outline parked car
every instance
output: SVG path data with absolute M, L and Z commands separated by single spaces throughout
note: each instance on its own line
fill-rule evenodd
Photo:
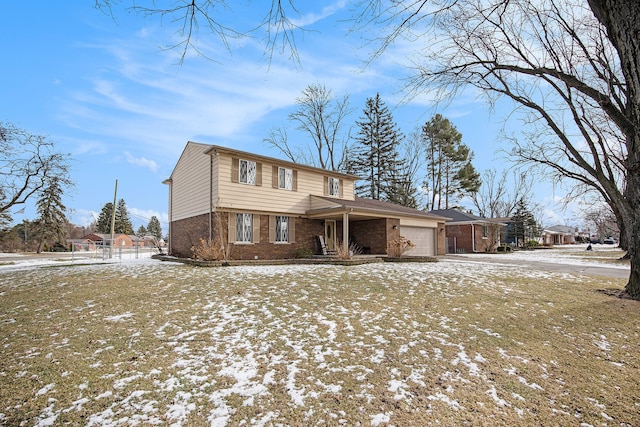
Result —
M 614 244 L 616 243 L 615 239 L 614 239 L 610 237 L 606 238 L 603 241 L 604 244 Z
M 590 241 L 591 244 L 599 244 L 602 242 L 598 239 L 594 238 L 593 237 Z

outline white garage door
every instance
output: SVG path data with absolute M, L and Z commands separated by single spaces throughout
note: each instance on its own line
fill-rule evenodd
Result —
M 416 246 L 403 255 L 414 256 L 434 256 L 435 254 L 434 242 L 435 230 L 434 228 L 419 227 L 411 226 L 401 226 L 400 230 L 400 234 L 410 240 Z

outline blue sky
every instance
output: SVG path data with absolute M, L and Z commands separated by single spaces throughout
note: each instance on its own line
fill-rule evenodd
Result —
M 275 55 L 270 62 L 264 55 L 264 41 L 260 36 L 229 40 L 230 52 L 214 37 L 203 31 L 198 35 L 197 46 L 213 60 L 190 54 L 180 66 L 180 51 L 162 49 L 175 40 L 175 25 L 155 17 L 146 18 L 120 7 L 114 10 L 117 20 L 93 7 L 95 1 L 56 2 L 38 0 L 27 2 L 4 2 L 0 8 L 0 38 L 3 56 L 0 72 L 0 119 L 35 133 L 47 134 L 60 150 L 73 155 L 71 178 L 77 184 L 64 198 L 71 222 L 87 226 L 97 215 L 104 204 L 113 200 L 114 183 L 118 179 L 118 199 L 124 197 L 136 228 L 155 214 L 167 230 L 167 188 L 161 181 L 168 178 L 187 141 L 215 144 L 284 159 L 283 155 L 262 141 L 273 127 L 292 127 L 286 116 L 296 108 L 295 99 L 310 84 L 323 84 L 339 98 L 348 93 L 354 112 L 348 122 L 353 124 L 362 114 L 366 99 L 379 93 L 392 112 L 400 129 L 407 135 L 438 112 L 449 118 L 463 135 L 463 140 L 475 153 L 474 164 L 478 170 L 509 167 L 497 152 L 502 147 L 498 139 L 505 109 L 491 114 L 483 100 L 469 93 L 462 94 L 445 106 L 437 107 L 427 93 L 407 101 L 403 88 L 407 74 L 405 55 L 420 46 L 396 45 L 367 67 L 363 66 L 372 48 L 365 43 L 368 34 L 349 33 L 351 13 L 346 2 L 296 2 L 302 8 L 297 22 L 308 31 L 295 34 L 301 64 L 290 61 L 287 55 Z M 549 185 L 539 184 L 535 199 L 545 207 L 545 225 L 579 223 L 574 214 L 564 212 L 553 201 L 560 196 Z M 261 2 L 253 2 L 253 9 L 244 2 L 232 2 L 235 9 L 225 12 L 228 23 L 241 29 L 254 27 L 262 17 Z M 35 208 L 30 203 L 23 214 L 14 214 L 14 222 L 36 218 Z M 304 135 L 292 133 L 304 145 Z

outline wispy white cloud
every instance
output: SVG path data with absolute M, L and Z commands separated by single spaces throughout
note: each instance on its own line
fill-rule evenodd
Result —
M 319 13 L 311 13 L 303 14 L 300 18 L 296 19 L 291 19 L 293 24 L 299 27 L 306 27 L 312 25 L 321 20 L 331 16 L 337 12 L 345 7 L 347 3 L 345 0 L 341 0 L 329 5 L 324 7 Z
M 149 209 L 142 209 L 134 207 L 129 207 L 128 211 L 131 217 L 133 223 L 136 224 L 147 226 L 152 216 L 155 216 L 159 221 L 163 229 L 163 233 L 166 234 L 168 230 L 168 214 L 165 212 L 159 212 L 155 210 Z
M 156 162 L 148 159 L 144 157 L 134 157 L 129 151 L 123 151 L 127 162 L 134 165 L 144 167 L 149 169 L 154 172 L 158 171 L 158 166 Z

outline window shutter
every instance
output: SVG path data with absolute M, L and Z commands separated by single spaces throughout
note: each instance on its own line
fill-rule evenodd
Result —
M 232 164 L 231 181 L 236 183 L 239 182 L 239 159 L 237 158 L 232 158 Z
M 293 170 L 292 173 L 292 191 L 297 191 L 297 170 Z
M 342 198 L 343 198 L 343 179 L 340 179 L 339 182 L 339 197 Z
M 271 215 L 269 217 L 269 243 L 274 243 L 275 241 L 276 227 L 276 220 L 275 216 Z
M 325 196 L 329 195 L 329 188 L 328 190 L 329 182 L 329 177 L 325 176 L 324 178 L 323 176 L 324 182 L 324 194 Z
M 236 215 L 238 214 L 230 213 L 228 215 L 229 220 L 228 221 L 228 242 L 236 242 L 236 222 L 237 220 Z
M 288 223 L 289 225 L 289 243 L 295 243 L 295 218 L 290 216 L 289 219 Z
M 253 222 L 252 226 L 253 238 L 252 236 L 253 243 L 259 243 L 260 241 L 260 215 L 258 214 L 253 214 Z
M 279 168 L 276 166 L 272 166 L 272 187 L 275 188 L 279 188 L 279 174 L 278 176 Z
M 257 186 L 261 186 L 262 184 L 262 164 L 257 162 L 256 163 L 256 180 L 255 185 Z

